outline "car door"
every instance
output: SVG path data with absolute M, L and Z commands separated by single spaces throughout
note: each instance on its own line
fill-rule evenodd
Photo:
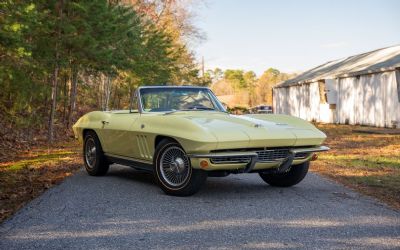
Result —
M 103 126 L 100 132 L 101 133 L 103 150 L 107 154 L 111 154 L 116 156 L 131 157 L 133 156 L 137 146 L 136 137 L 136 133 L 132 129 L 140 116 L 139 113 L 132 113 L 128 111 L 118 111 L 113 113 L 112 113 L 108 119 L 102 122 Z

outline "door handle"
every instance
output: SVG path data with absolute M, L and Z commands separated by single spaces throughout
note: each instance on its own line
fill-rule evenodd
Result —
M 103 119 L 102 124 L 105 125 L 110 123 L 108 121 L 104 121 Z

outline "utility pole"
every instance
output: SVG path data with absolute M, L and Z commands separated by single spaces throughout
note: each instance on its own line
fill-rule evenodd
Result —
M 205 76 L 205 71 L 204 60 L 204 56 L 202 56 L 202 64 L 201 62 L 202 66 L 201 65 L 202 69 L 201 68 L 202 72 L 202 76 L 203 80 Z

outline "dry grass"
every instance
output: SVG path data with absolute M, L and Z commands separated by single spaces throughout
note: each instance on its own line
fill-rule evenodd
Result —
M 10 156 L 10 159 L 17 159 L 12 161 L 0 163 L 0 222 L 9 217 L 29 201 L 43 193 L 47 189 L 56 184 L 60 183 L 63 179 L 71 174 L 81 167 L 80 151 L 81 146 L 75 141 L 65 143 L 49 147 L 41 146 L 25 152 L 21 152 L 18 156 Z
M 331 151 L 319 154 L 319 160 L 312 164 L 312 171 L 322 174 L 364 194 L 372 196 L 384 202 L 397 209 L 400 209 L 400 135 L 374 134 L 368 134 L 353 132 L 354 129 L 365 129 L 365 127 L 343 125 L 321 124 L 316 125 L 329 136 L 325 144 L 331 147 Z
M 400 135 L 369 134 L 353 133 L 355 126 L 337 125 L 319 125 L 320 129 L 327 133 L 328 137 L 326 144 L 332 148 L 330 152 L 320 153 L 318 161 L 313 162 L 311 170 L 333 179 L 349 187 L 381 200 L 395 208 L 400 209 Z M 0 163 L 0 222 L 7 218 L 29 201 L 43 193 L 47 189 L 58 183 L 81 167 L 81 147 L 75 140 L 50 147 L 41 146 L 8 158 L 14 161 Z

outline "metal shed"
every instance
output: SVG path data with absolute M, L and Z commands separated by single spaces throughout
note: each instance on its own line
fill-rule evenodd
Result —
M 293 78 L 278 84 L 273 90 L 273 104 L 275 113 L 287 114 L 297 116 L 306 120 L 329 123 L 354 124 L 367 125 L 381 127 L 400 127 L 400 45 L 397 45 L 329 62 L 307 71 Z

